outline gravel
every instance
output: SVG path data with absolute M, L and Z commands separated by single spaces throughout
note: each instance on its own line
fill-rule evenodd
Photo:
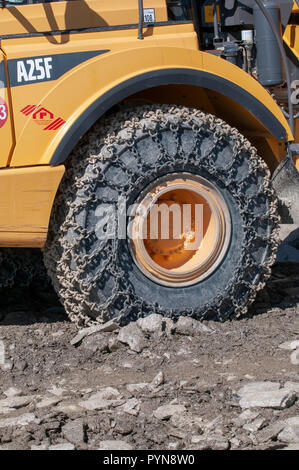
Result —
M 240 449 L 299 449 L 298 425 L 299 419 L 299 374 L 297 361 L 299 356 L 299 264 L 291 262 L 274 266 L 272 276 L 245 317 L 224 323 L 206 322 L 200 323 L 191 318 L 182 318 L 177 322 L 154 315 L 122 327 L 115 321 L 80 331 L 68 321 L 54 292 L 47 286 L 32 290 L 17 288 L 0 292 L 0 338 L 5 354 L 0 369 L 0 449 L 65 450 L 82 449 L 119 450 Z

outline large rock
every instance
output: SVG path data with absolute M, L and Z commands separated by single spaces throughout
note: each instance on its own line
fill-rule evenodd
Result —
M 297 417 L 293 417 L 289 418 L 285 421 L 286 425 L 284 429 L 279 433 L 278 438 L 281 441 L 288 443 L 299 443 L 299 416 Z
M 56 397 L 44 397 L 36 406 L 37 409 L 41 409 L 54 406 L 58 404 L 58 403 L 62 401 L 62 398 Z
M 100 332 L 112 332 L 118 329 L 119 329 L 119 324 L 117 319 L 113 319 L 101 325 L 97 325 L 82 329 L 78 333 L 71 341 L 71 345 L 75 345 L 81 342 L 84 337 Z
M 247 409 L 243 411 L 237 418 L 233 419 L 233 423 L 237 426 L 239 427 L 243 427 L 246 424 L 250 423 L 256 419 L 257 417 L 258 419 L 259 414 L 258 412 L 254 412 L 249 409 Z
M 166 405 L 158 407 L 153 413 L 153 414 L 157 419 L 161 420 L 165 420 L 170 418 L 175 414 L 184 412 L 186 409 L 184 405 L 174 405 L 168 404 L 170 405 Z
M 243 429 L 244 429 L 252 433 L 254 433 L 261 429 L 265 423 L 265 419 L 263 418 L 258 418 L 249 423 L 244 424 Z
M 142 331 L 135 323 L 131 323 L 121 328 L 118 335 L 118 340 L 122 343 L 127 344 L 130 348 L 132 350 L 139 353 L 147 346 L 147 341 Z
M 285 422 L 283 421 L 278 421 L 274 423 L 273 423 L 259 431 L 257 433 L 255 436 L 257 440 L 258 443 L 260 444 L 267 443 L 265 442 L 276 440 L 279 433 L 283 430 L 285 426 Z
M 83 420 L 81 419 L 77 419 L 69 422 L 62 427 L 62 433 L 65 438 L 66 439 L 71 443 L 75 445 L 82 444 L 84 441 L 84 431 Z
M 139 392 L 144 390 L 149 389 L 150 385 L 150 384 L 145 382 L 143 383 L 131 384 L 127 384 L 127 386 L 126 387 L 129 392 L 134 393 Z
M 22 395 L 22 390 L 15 387 L 11 387 L 5 391 L 4 392 L 3 394 L 8 398 L 20 396 Z
M 0 419 L 0 428 L 10 427 L 25 426 L 29 425 L 31 423 L 39 424 L 40 422 L 33 413 L 26 413 L 19 416 L 2 419 Z
M 176 333 L 183 335 L 194 336 L 201 333 L 210 333 L 212 330 L 198 321 L 190 317 L 181 316 L 175 325 L 175 329 Z
M 21 408 L 26 406 L 30 404 L 36 397 L 34 396 L 14 396 L 1 400 L 0 401 L 0 414 L 3 413 L 7 413 L 7 411 Z
M 87 400 L 79 402 L 79 406 L 86 409 L 91 411 L 95 410 L 99 410 L 108 408 L 112 406 L 115 406 L 123 404 L 120 393 L 115 389 L 111 387 L 107 387 L 90 396 Z
M 186 410 L 180 412 L 176 412 L 171 416 L 170 420 L 170 424 L 174 427 L 183 431 L 190 432 L 195 432 L 199 434 L 203 432 L 203 419 L 199 416 Z
M 98 450 L 133 450 L 134 448 L 128 443 L 124 441 L 118 440 L 107 440 L 105 441 L 101 441 L 99 446 Z
M 133 399 L 129 399 L 121 408 L 125 413 L 130 414 L 128 415 L 138 416 L 140 409 L 140 401 L 135 398 L 131 398 Z
M 88 336 L 83 339 L 82 342 L 81 347 L 87 351 L 91 352 L 92 353 L 96 353 L 97 351 L 102 352 L 108 351 L 109 345 L 109 333 L 105 333 L 101 332 L 100 333 L 96 333 Z
M 289 351 L 292 351 L 297 349 L 298 347 L 299 349 L 299 340 L 291 340 L 293 341 L 288 341 L 283 343 L 279 345 L 279 348 L 282 349 Z
M 245 385 L 241 387 L 238 391 L 238 396 L 242 396 L 249 393 L 255 393 L 271 391 L 276 391 L 280 389 L 280 384 L 281 383 L 265 381 L 267 382 L 252 382 Z
M 267 408 L 282 409 L 287 408 L 291 406 L 295 403 L 297 397 L 295 392 L 290 391 L 288 390 L 283 389 L 279 390 L 275 390 L 256 392 L 244 394 L 240 400 L 239 405 L 243 408 L 253 408 L 258 407 Z
M 191 440 L 192 444 L 194 444 L 189 447 L 190 450 L 227 450 L 229 447 L 229 443 L 227 439 L 225 437 L 214 434 L 216 435 L 204 436 L 194 436 Z
M 152 388 L 156 388 L 160 386 L 164 383 L 165 380 L 164 375 L 162 371 L 160 371 L 154 378 L 150 384 L 150 385 Z
M 150 334 L 163 332 L 162 331 L 163 320 L 163 316 L 158 314 L 154 313 L 146 317 L 138 319 L 136 323 L 141 329 L 143 331 Z

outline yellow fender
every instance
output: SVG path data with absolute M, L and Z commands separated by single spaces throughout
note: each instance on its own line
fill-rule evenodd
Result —
M 45 107 L 64 120 L 65 124 L 53 132 L 39 132 L 39 136 L 35 139 L 37 127 L 29 115 L 26 119 L 25 124 L 17 139 L 17 143 L 10 164 L 15 167 L 29 165 L 57 165 L 64 162 L 81 137 L 104 113 L 114 105 L 143 90 L 150 90 L 161 85 L 186 85 L 211 90 L 235 103 L 237 107 L 233 112 L 242 108 L 242 120 L 250 122 L 250 132 L 262 135 L 277 142 L 293 141 L 292 133 L 280 109 L 267 91 L 253 78 L 234 65 L 211 54 L 182 47 L 147 47 L 142 45 L 140 48 L 106 51 L 74 67 L 55 81 L 48 83 L 48 90 L 38 104 L 41 107 Z M 27 87 L 33 90 L 42 84 Z

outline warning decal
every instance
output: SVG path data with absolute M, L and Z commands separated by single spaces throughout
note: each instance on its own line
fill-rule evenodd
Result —
M 34 122 L 44 128 L 43 130 L 56 130 L 66 123 L 66 121 L 59 117 L 55 118 L 54 114 L 46 108 L 34 105 L 27 105 L 20 111 L 26 116 L 31 116 Z

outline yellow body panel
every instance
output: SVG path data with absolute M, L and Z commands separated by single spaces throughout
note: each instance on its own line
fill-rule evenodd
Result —
M 65 169 L 63 165 L 53 167 L 33 167 L 13 169 L 8 168 L 0 171 L 0 246 L 42 246 L 45 242 L 47 234 L 49 219 L 53 202 L 59 185 Z
M 136 40 L 136 30 L 116 31 L 76 34 L 70 37 L 69 41 L 63 44 L 51 44 L 43 37 L 26 39 L 25 44 L 22 39 L 4 40 L 3 46 L 10 59 L 21 58 L 20 49 L 23 57 L 40 55 L 111 49 L 108 53 L 95 57 L 70 70 L 58 80 L 14 87 L 11 92 L 15 111 L 16 147 L 10 165 L 17 166 L 48 164 L 61 139 L 76 120 L 95 100 L 111 89 L 129 79 L 150 71 L 177 68 L 202 70 L 231 81 L 251 94 L 268 108 L 287 130 L 288 140 L 292 140 L 292 134 L 281 111 L 269 94 L 254 78 L 228 62 L 213 55 L 197 50 L 197 40 L 191 23 L 185 25 L 157 27 L 142 41 Z M 27 117 L 20 112 L 27 105 L 39 105 L 48 109 L 56 116 L 60 116 L 67 123 L 56 132 L 43 132 L 31 116 Z
M 68 1 L 23 5 L 19 7 L 0 9 L 0 26 L 1 36 L 13 34 L 32 33 L 48 31 L 73 30 L 85 28 L 125 25 L 138 23 L 138 13 L 137 4 L 138 0 L 74 0 Z M 144 8 L 155 8 L 156 22 L 167 21 L 167 13 L 166 2 L 163 0 L 143 0 Z M 57 41 L 60 43 L 60 38 L 54 38 L 53 43 Z
M 167 24 L 167 10 L 165 0 L 144 0 L 144 8 L 155 8 L 156 21 L 161 25 L 143 27 L 144 40 L 137 40 L 137 27 L 138 19 L 137 0 L 92 0 L 35 4 L 0 10 L 1 55 L 7 58 L 10 86 L 1 89 L 10 108 L 9 119 L 0 130 L 1 147 L 0 152 L 0 210 L 0 246 L 42 246 L 45 240 L 53 201 L 64 170 L 64 166 L 50 167 L 51 158 L 63 138 L 84 112 L 101 96 L 130 79 L 151 71 L 177 69 L 207 72 L 230 82 L 262 103 L 286 130 L 287 140 L 293 139 L 289 126 L 280 109 L 267 91 L 253 78 L 239 68 L 226 61 L 206 52 L 199 51 L 197 37 L 192 22 L 173 25 Z M 146 99 L 159 102 L 163 94 L 163 102 L 171 102 L 205 109 L 216 114 L 222 109 L 221 116 L 228 116 L 228 122 L 239 122 L 242 126 L 241 131 L 254 142 L 259 141 L 260 148 L 265 150 L 265 158 L 271 169 L 275 168 L 284 157 L 284 143 L 276 140 L 254 115 L 234 101 L 216 93 L 210 94 L 200 87 L 188 88 L 182 93 L 178 87 L 165 86 L 155 90 L 147 90 Z M 26 79 L 18 63 L 47 57 L 53 58 L 61 57 L 61 68 L 65 57 L 91 52 L 95 53 L 72 67 L 59 76 L 39 82 L 35 74 L 34 83 Z M 71 31 L 92 27 L 103 30 L 78 32 Z M 12 74 L 12 66 L 18 70 L 17 77 Z M 56 120 L 60 121 L 58 127 L 51 127 Z M 66 33 L 55 34 L 59 29 Z M 19 80 L 19 71 L 23 78 Z

